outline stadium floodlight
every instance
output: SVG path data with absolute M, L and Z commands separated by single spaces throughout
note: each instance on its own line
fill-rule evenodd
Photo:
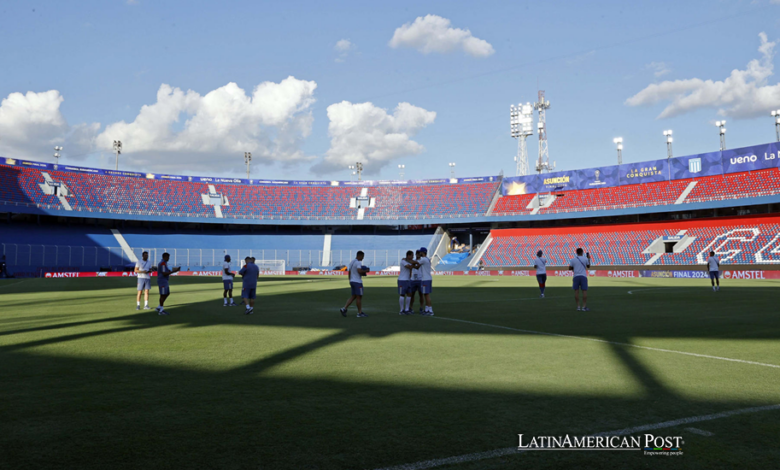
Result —
M 454 178 L 454 174 L 456 163 L 452 162 L 449 163 L 451 178 Z
M 116 161 L 115 168 L 118 172 L 118 158 L 122 151 L 122 144 L 121 140 L 117 140 L 113 141 L 113 149 L 116 156 Z
M 667 149 L 667 158 L 670 159 L 673 157 L 672 148 L 673 136 L 672 138 L 673 131 L 671 130 L 665 130 L 662 134 L 666 137 Z
M 529 170 L 528 166 L 527 137 L 533 134 L 533 115 L 534 107 L 530 102 L 525 104 L 510 105 L 510 136 L 518 140 L 517 153 L 514 159 L 516 163 L 516 176 L 522 176 L 527 175 Z
M 355 170 L 352 173 L 352 175 L 357 175 L 357 179 L 358 181 L 362 181 L 362 177 L 363 165 L 361 162 L 356 162 L 355 165 L 350 165 L 347 167 L 351 170 Z
M 770 113 L 773 118 L 775 118 L 776 138 L 779 143 L 780 141 L 780 110 L 774 110 Z
M 401 164 L 398 165 L 399 171 L 399 176 L 402 181 L 404 177 L 404 173 L 405 165 Z
M 244 156 L 245 162 L 247 169 L 247 179 L 251 178 L 250 177 L 250 164 L 252 159 L 252 155 L 251 152 L 244 152 Z
M 618 137 L 613 139 L 613 143 L 615 143 L 617 147 L 618 166 L 622 164 L 622 155 L 623 143 L 623 139 L 622 137 Z
M 54 155 L 53 155 L 56 160 L 57 164 L 59 163 L 59 159 L 61 155 L 60 153 L 63 149 L 63 147 L 61 146 L 55 146 L 54 149 L 55 152 Z
M 726 145 L 725 138 L 726 130 L 725 126 L 726 122 L 725 120 L 721 121 L 716 121 L 715 125 L 719 128 L 720 140 L 720 150 L 722 151 L 726 150 Z

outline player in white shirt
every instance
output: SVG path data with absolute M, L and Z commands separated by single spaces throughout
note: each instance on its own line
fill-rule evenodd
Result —
M 572 270 L 574 275 L 573 280 L 573 287 L 578 311 L 589 311 L 587 304 L 588 278 L 588 269 L 591 264 L 589 252 L 583 257 L 583 248 L 577 248 L 576 255 L 569 263 L 569 270 Z M 583 298 L 582 307 L 580 307 L 579 294 L 579 290 L 582 290 Z
M 224 307 L 229 307 L 237 306 L 233 300 L 233 286 L 235 274 L 231 270 L 231 259 L 230 255 L 225 255 L 222 271 L 222 277 L 224 290 L 223 295 Z
M 151 282 L 151 274 L 153 263 L 149 258 L 149 253 L 145 250 L 142 254 L 142 259 L 137 261 L 134 271 L 137 275 L 137 305 L 136 310 L 141 310 L 140 303 L 142 291 L 144 293 L 145 299 L 144 309 L 150 309 L 149 305 L 148 305 Z
M 409 315 L 413 313 L 410 309 L 411 295 L 411 276 L 412 270 L 417 263 L 413 260 L 414 253 L 410 250 L 406 252 L 406 257 L 400 261 L 400 269 L 397 283 L 398 287 L 399 297 L 400 315 Z
M 369 272 L 369 268 L 362 265 L 362 261 L 364 258 L 364 254 L 362 251 L 358 251 L 355 258 L 348 266 L 349 281 L 351 289 L 351 295 L 344 307 L 340 309 L 342 316 L 347 317 L 347 310 L 353 301 L 356 301 L 358 311 L 357 318 L 368 317 L 362 310 L 363 285 L 362 276 L 365 276 Z
M 419 311 L 421 315 L 424 311 L 424 299 L 421 290 L 421 276 L 419 266 L 419 262 L 421 255 L 419 251 L 415 252 L 416 259 L 411 270 L 410 291 L 410 302 L 409 310 L 410 314 L 414 314 L 414 306 L 415 294 L 419 294 L 420 303 L 420 307 Z
M 707 261 L 709 273 L 709 276 L 711 280 L 713 291 L 719 291 L 719 258 L 716 257 L 714 251 L 709 252 L 709 257 Z
M 432 268 L 430 260 L 427 256 L 427 248 L 423 247 L 419 249 L 421 257 L 418 261 L 420 266 L 421 288 L 421 293 L 424 297 L 425 301 L 425 308 L 422 315 L 427 316 L 433 316 L 434 314 L 432 306 L 430 294 L 432 293 Z
M 541 293 L 540 297 L 544 299 L 546 281 L 547 279 L 546 268 L 547 260 L 543 256 L 543 251 L 539 250 L 537 253 L 537 257 L 534 261 L 534 266 L 536 269 L 536 276 L 539 286 Z

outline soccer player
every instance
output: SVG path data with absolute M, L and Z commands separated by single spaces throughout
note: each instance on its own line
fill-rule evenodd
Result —
M 137 275 L 137 305 L 136 310 L 141 310 L 140 303 L 142 291 L 144 294 L 145 300 L 144 309 L 147 310 L 151 308 L 148 306 L 151 281 L 151 274 L 153 263 L 149 258 L 149 253 L 145 250 L 142 254 L 142 259 L 137 261 L 134 271 Z
M 576 255 L 569 263 L 569 270 L 573 270 L 573 286 L 577 311 L 589 311 L 587 304 L 588 278 L 588 269 L 591 264 L 589 252 L 583 257 L 583 248 L 576 248 Z M 579 295 L 581 289 L 583 300 L 582 307 L 580 307 Z
M 432 293 L 432 268 L 430 260 L 427 256 L 427 248 L 421 247 L 419 250 L 421 256 L 418 262 L 420 266 L 421 289 L 420 291 L 425 300 L 425 308 L 422 315 L 427 316 L 433 316 L 434 314 L 432 307 L 430 294 Z
M 224 290 L 223 297 L 224 302 L 223 306 L 228 307 L 238 306 L 233 302 L 233 285 L 235 274 L 231 272 L 231 259 L 230 255 L 225 255 L 224 259 L 222 277 Z
M 247 257 L 245 266 L 238 273 L 242 275 L 242 297 L 245 301 L 246 305 L 246 309 L 245 314 L 249 315 L 252 314 L 256 296 L 256 291 L 259 274 L 259 267 L 254 263 L 254 259 Z
M 534 261 L 534 266 L 536 269 L 536 276 L 539 286 L 541 293 L 540 297 L 544 299 L 545 287 L 547 278 L 546 269 L 547 260 L 543 256 L 543 251 L 539 250 L 536 254 L 536 258 Z
M 719 258 L 716 257 L 714 251 L 710 251 L 707 263 L 708 263 L 709 276 L 711 280 L 713 291 L 719 291 Z
M 168 252 L 162 254 L 162 260 L 157 267 L 157 280 L 160 296 L 159 305 L 156 309 L 159 315 L 169 315 L 169 313 L 164 310 L 164 303 L 170 294 L 169 281 L 169 276 L 174 273 L 180 271 L 180 267 L 169 268 L 167 264 L 170 257 Z
M 362 277 L 368 273 L 368 269 L 361 265 L 364 258 L 364 251 L 358 251 L 354 260 L 352 260 L 348 266 L 349 281 L 351 289 L 351 296 L 346 303 L 344 307 L 340 309 L 340 313 L 345 317 L 347 316 L 347 310 L 353 301 L 355 301 L 358 311 L 357 318 L 368 317 L 362 310 L 363 285 L 362 281 Z
M 409 315 L 413 313 L 410 309 L 411 277 L 411 272 L 415 263 L 413 258 L 414 254 L 410 249 L 406 254 L 406 257 L 401 260 L 400 265 L 400 270 L 397 283 L 399 294 L 400 315 Z
M 410 314 L 414 314 L 414 306 L 415 294 L 419 294 L 420 304 L 420 308 L 419 310 L 420 314 L 424 314 L 424 299 L 421 290 L 421 276 L 419 263 L 421 256 L 419 250 L 415 252 L 416 259 L 412 264 L 410 286 L 410 305 L 408 310 Z

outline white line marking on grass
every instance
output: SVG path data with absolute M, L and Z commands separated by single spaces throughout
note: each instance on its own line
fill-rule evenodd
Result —
M 656 423 L 594 434 L 593 436 L 615 436 L 627 435 L 650 430 L 662 429 L 686 424 L 706 421 L 729 417 L 737 415 L 776 410 L 780 410 L 780 404 L 776 404 L 735 410 Z M 508 447 L 484 452 L 468 454 L 439 459 L 435 459 L 413 463 L 381 468 L 377 470 L 421 470 L 433 468 L 445 465 L 455 464 L 478 461 L 502 456 L 520 454 L 524 452 L 515 447 Z
M 616 345 L 648 350 L 662 352 L 678 354 L 702 358 L 719 360 L 761 366 L 780 369 L 780 365 L 763 363 L 752 361 L 709 355 L 651 347 L 638 345 L 627 343 L 616 342 L 594 338 L 536 331 L 521 329 L 503 326 L 450 318 L 442 317 L 430 317 L 437 319 L 464 323 L 513 331 L 525 333 L 567 338 L 578 339 Z
M 6 288 L 7 287 L 11 287 L 9 286 L 20 284 L 25 282 L 25 280 L 21 280 L 23 281 L 20 281 L 5 285 L 1 286 L 0 285 L 0 289 Z
M 710 437 L 714 435 L 714 433 L 696 428 L 690 427 L 685 428 L 685 430 L 689 432 L 703 436 Z

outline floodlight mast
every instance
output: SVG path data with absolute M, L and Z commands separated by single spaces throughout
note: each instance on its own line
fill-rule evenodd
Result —
M 401 180 L 403 180 L 404 176 L 404 172 L 405 166 L 404 164 L 400 164 L 398 165 L 399 171 L 399 175 Z
M 716 121 L 715 125 L 719 128 L 720 140 L 720 150 L 722 151 L 726 150 L 726 143 L 725 138 L 726 130 L 725 126 L 726 122 L 725 120 L 721 121 Z
M 455 176 L 454 174 L 456 163 L 452 162 L 449 163 L 451 178 L 454 178 Z
M 244 152 L 244 156 L 245 162 L 247 169 L 247 179 L 251 178 L 250 177 L 250 164 L 252 159 L 252 155 L 251 152 Z
M 55 160 L 57 163 L 57 165 L 58 167 L 59 159 L 61 156 L 60 152 L 64 149 L 63 148 L 62 146 L 55 146 L 54 149 L 55 153 L 53 155 L 56 160 Z
M 527 137 L 533 134 L 533 107 L 530 102 L 524 105 L 520 104 L 510 106 L 510 136 L 518 140 L 517 153 L 515 157 L 516 167 L 516 176 L 523 176 L 529 173 L 528 155 L 527 146 Z
M 113 149 L 116 156 L 116 161 L 115 168 L 118 172 L 118 160 L 120 153 L 121 155 L 122 148 L 122 144 L 121 140 L 117 140 L 113 141 Z
M 622 137 L 618 137 L 613 139 L 613 143 L 615 143 L 617 148 L 617 155 L 618 165 L 622 165 L 622 157 L 623 143 L 623 139 Z
M 545 94 L 544 90 L 539 90 L 538 95 L 538 102 L 534 103 L 534 109 L 536 109 L 538 113 L 538 123 L 539 155 L 535 170 L 540 173 L 544 171 L 550 172 L 550 171 L 554 170 L 555 165 L 549 163 L 549 155 L 546 130 L 546 110 L 550 108 L 550 102 L 545 99 Z
M 357 175 L 357 177 L 358 181 L 362 181 L 362 177 L 363 165 L 361 162 L 356 162 L 355 165 L 350 165 L 347 167 L 351 170 L 355 170 L 352 173 L 352 175 Z
M 673 131 L 671 130 L 665 130 L 662 134 L 666 137 L 667 149 L 667 159 L 671 159 L 673 155 L 672 151 L 672 147 L 673 137 L 672 138 Z
M 775 119 L 776 139 L 779 143 L 780 141 L 780 110 L 774 110 L 769 114 Z

